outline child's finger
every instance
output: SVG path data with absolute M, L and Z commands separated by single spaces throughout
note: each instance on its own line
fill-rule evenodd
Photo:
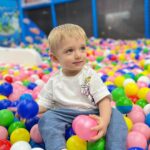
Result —
M 92 141 L 95 141 L 99 139 L 103 136 L 103 131 L 100 131 L 97 135 L 91 138 Z

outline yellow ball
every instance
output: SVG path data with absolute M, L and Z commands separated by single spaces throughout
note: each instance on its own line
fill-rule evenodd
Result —
M 124 116 L 124 119 L 128 129 L 128 133 L 129 132 L 131 131 L 133 127 L 133 123 L 131 119 L 128 117 Z
M 150 90 L 149 88 L 145 87 L 141 88 L 140 88 L 138 92 L 138 97 L 141 99 L 146 99 L 146 96 L 147 94 Z
M 87 144 L 86 141 L 82 140 L 82 139 L 75 135 L 76 136 L 72 136 L 67 140 L 66 147 L 67 145 L 67 150 L 87 150 L 86 146 L 87 148 Z
M 109 81 L 107 81 L 106 80 L 105 85 L 113 85 L 113 82 Z
M 115 85 L 119 87 L 123 87 L 123 83 L 125 79 L 125 77 L 121 76 L 119 76 L 115 78 L 114 83 Z
M 10 138 L 11 143 L 14 144 L 16 142 L 20 141 L 24 141 L 29 142 L 30 140 L 30 133 L 28 132 L 29 131 L 23 128 L 19 128 L 15 130 L 14 130 L 11 135 Z
M 6 96 L 2 95 L 0 95 L 0 100 L 8 99 Z
M 127 83 L 124 88 L 126 95 L 130 96 L 134 96 L 137 95 L 139 89 L 136 83 L 135 83 L 129 82 L 131 83 Z

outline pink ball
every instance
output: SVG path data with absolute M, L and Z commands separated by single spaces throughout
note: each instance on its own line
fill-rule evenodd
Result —
M 7 139 L 8 135 L 8 132 L 6 128 L 2 126 L 0 126 L 0 140 L 5 139 Z
M 80 115 L 76 117 L 73 121 L 72 126 L 75 133 L 81 138 L 85 140 L 89 140 L 87 141 L 91 140 L 91 138 L 97 135 L 97 131 L 95 131 L 93 130 L 92 132 L 91 128 L 97 125 L 96 119 L 95 121 L 93 118 L 92 118 L 86 115 Z
M 140 112 L 144 114 L 144 113 L 143 109 L 139 106 L 137 105 L 133 105 L 131 112 L 132 111 L 136 111 Z
M 127 116 L 134 122 L 132 123 L 143 122 L 145 121 L 145 116 L 142 112 L 138 111 L 132 111 L 127 114 Z
M 148 84 L 144 82 L 140 81 L 138 81 L 137 84 L 139 88 L 146 87 L 148 87 Z
M 146 149 L 147 144 L 147 140 L 146 140 L 145 136 L 138 132 L 134 131 L 133 131 L 129 133 L 128 132 L 127 141 L 127 148 L 135 147 L 139 147 L 145 149 Z
M 36 124 L 31 128 L 30 133 L 30 135 L 32 140 L 37 143 L 42 143 L 43 140 L 42 139 L 38 126 L 38 124 Z
M 134 125 L 132 129 L 134 131 L 136 131 L 142 134 L 146 137 L 147 141 L 150 137 L 150 129 L 146 124 L 142 123 L 138 123 L 134 124 Z
M 150 91 L 149 91 L 146 96 L 147 101 L 150 103 Z

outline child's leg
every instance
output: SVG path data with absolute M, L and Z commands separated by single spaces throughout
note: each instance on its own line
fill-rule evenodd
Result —
M 41 134 L 44 141 L 46 150 L 58 150 L 65 149 L 66 145 L 65 137 L 65 133 L 66 127 L 67 125 L 72 123 L 73 116 L 72 118 L 70 114 L 69 116 L 65 111 L 57 110 L 49 110 L 51 111 L 47 111 L 40 120 L 39 123 L 39 129 Z
M 109 126 L 107 130 L 106 139 L 106 150 L 126 150 L 126 140 L 127 134 L 128 132 L 127 127 L 123 118 L 123 116 L 118 110 L 114 109 L 112 109 L 112 114 Z

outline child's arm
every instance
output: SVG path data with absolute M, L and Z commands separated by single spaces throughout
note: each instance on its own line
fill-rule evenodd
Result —
M 94 141 L 99 139 L 105 135 L 107 130 L 107 128 L 109 124 L 111 116 L 112 108 L 111 109 L 110 97 L 106 97 L 98 103 L 98 107 L 100 111 L 99 113 L 101 114 L 99 116 L 93 115 L 89 115 L 93 118 L 97 120 L 98 124 L 98 125 L 92 128 L 92 130 L 97 130 L 98 132 L 98 134 L 94 137 L 91 139 Z
M 39 105 L 39 110 L 38 114 L 39 114 L 43 113 L 47 111 L 47 108 L 44 107 Z

